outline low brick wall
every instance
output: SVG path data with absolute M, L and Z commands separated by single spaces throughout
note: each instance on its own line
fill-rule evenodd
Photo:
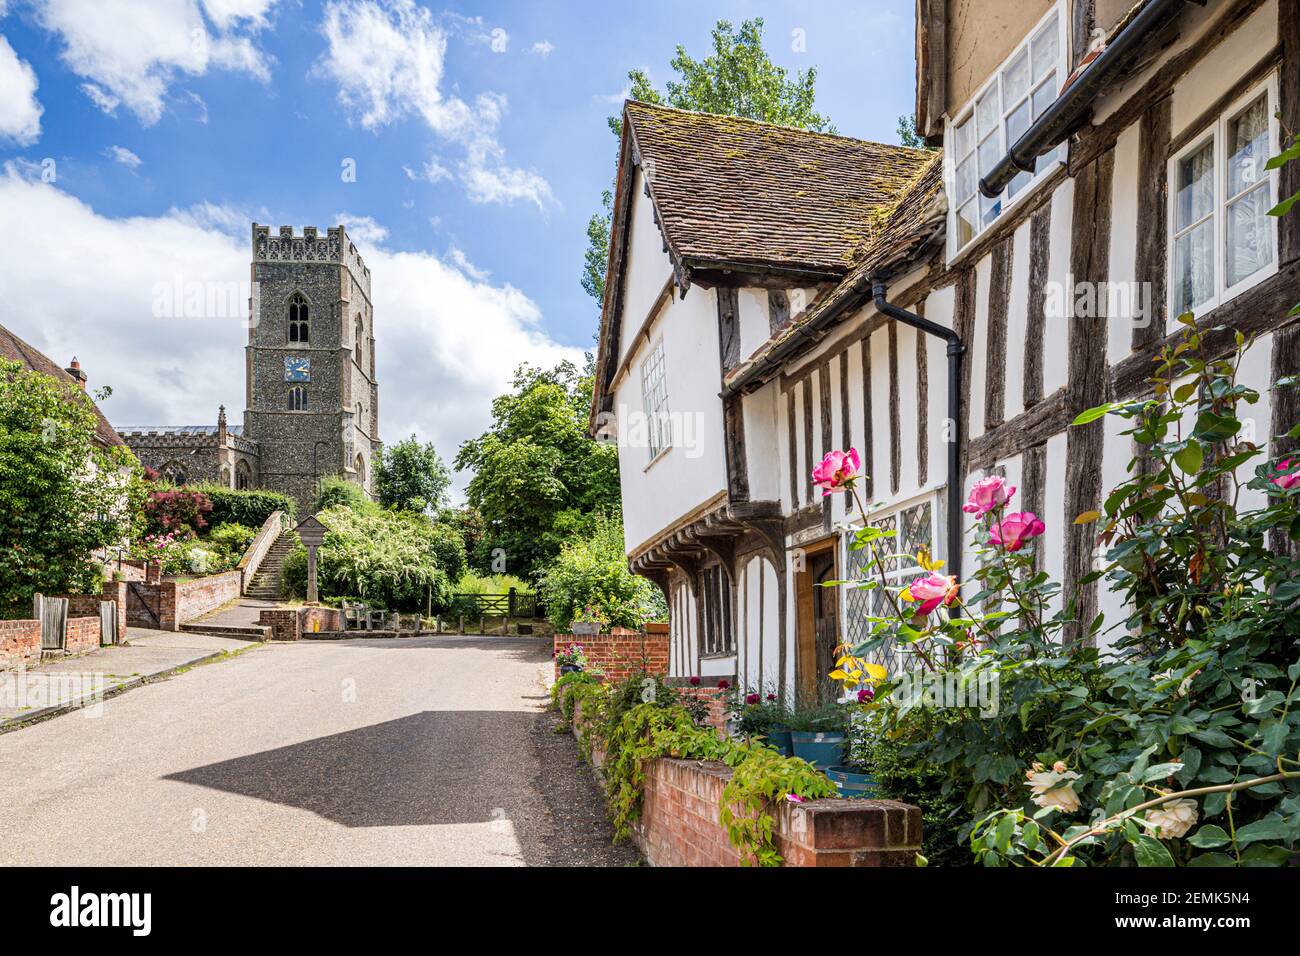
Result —
M 241 596 L 241 575 L 238 569 L 226 572 L 202 577 L 179 580 L 171 579 L 142 584 L 126 593 L 127 618 L 131 626 L 148 627 L 176 631 L 181 626 Z
M 324 607 L 304 607 L 299 610 L 299 624 L 301 633 L 329 632 L 345 631 L 345 624 L 343 612 L 339 609 Z
M 119 643 L 127 640 L 127 630 L 129 618 L 128 609 L 128 587 L 126 582 L 115 582 L 109 581 L 104 584 L 102 593 L 93 595 L 87 594 L 72 594 L 50 595 L 68 600 L 68 617 L 98 617 L 100 604 L 104 601 L 115 601 L 117 608 L 117 626 Z
M 666 627 L 649 625 L 645 634 L 633 630 L 614 628 L 610 632 L 596 635 L 555 634 L 552 642 L 556 656 L 572 643 L 582 644 L 587 659 L 587 670 L 600 670 L 607 681 L 618 682 L 635 673 L 667 674 L 669 660 L 669 638 Z M 554 666 L 555 676 L 559 677 L 559 664 Z
M 0 620 L 0 670 L 22 667 L 40 662 L 41 649 L 41 624 L 39 620 L 32 619 Z
M 279 608 L 275 609 L 263 609 L 259 615 L 259 625 L 271 627 L 271 641 L 297 641 L 300 637 L 300 618 L 297 610 L 292 608 Z
M 100 646 L 101 632 L 97 609 L 95 617 L 69 617 L 66 624 L 64 652 L 68 654 L 80 654 L 96 649 Z
M 911 867 L 922 847 L 922 813 L 919 807 L 892 800 L 820 799 L 797 804 L 785 802 L 774 808 L 774 839 L 786 866 L 811 867 Z M 654 866 L 740 867 L 742 861 L 720 821 L 723 791 L 731 777 L 731 769 L 721 762 L 661 758 L 648 762 L 641 814 L 631 833 L 647 862 Z M 604 761 L 604 755 L 593 741 L 592 761 L 598 772 Z M 574 714 L 573 727 L 576 736 L 582 719 L 580 706 Z

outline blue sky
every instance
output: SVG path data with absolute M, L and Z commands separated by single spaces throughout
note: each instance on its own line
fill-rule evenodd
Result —
M 95 287 L 79 276 L 65 296 L 47 288 L 12 318 L 17 331 L 44 348 L 94 351 L 82 358 L 92 377 L 115 384 L 107 411 L 118 424 L 170 413 L 206 420 L 218 393 L 230 408 L 242 408 L 242 334 L 232 327 L 168 328 L 157 336 L 137 322 L 146 268 L 119 291 L 112 277 L 153 256 L 160 276 L 181 268 L 157 258 L 182 230 L 187 247 L 213 243 L 198 272 L 247 274 L 248 221 L 325 227 L 345 215 L 369 254 L 376 285 L 407 284 L 375 299 L 383 428 L 387 439 L 410 430 L 435 439 L 445 456 L 486 422 L 487 403 L 511 369 L 454 375 L 466 352 L 422 355 L 423 375 L 411 372 L 404 343 L 474 325 L 482 307 L 485 352 L 493 335 L 508 337 L 496 366 L 533 356 L 540 363 L 590 348 L 598 308 L 579 286 L 586 222 L 612 175 L 616 142 L 606 127 L 632 66 L 646 69 L 661 88 L 676 43 L 703 57 L 713 21 L 763 16 L 773 59 L 793 70 L 818 67 L 817 106 L 845 134 L 894 143 L 897 115 L 912 111 L 913 85 L 913 0 L 842 3 L 669 2 L 631 4 L 516 2 L 415 5 L 408 0 L 47 0 L 0 0 L 0 74 L 10 106 L 0 108 L 0 162 L 6 163 L 11 223 L 34 239 L 21 264 L 0 265 L 0 278 L 35 289 L 31 273 L 66 276 L 66 233 L 104 235 L 92 246 L 123 262 Z M 451 374 L 454 401 L 427 372 Z M 40 181 L 38 168 L 53 158 L 56 181 Z M 172 365 L 149 352 L 153 341 L 177 357 Z M 343 182 L 342 163 L 355 159 L 356 182 Z M 161 402 L 155 392 L 171 384 L 183 393 Z M 406 329 L 387 348 L 385 324 Z M 219 375 L 194 372 L 199 362 L 220 365 Z M 796 30 L 807 49 L 795 52 Z

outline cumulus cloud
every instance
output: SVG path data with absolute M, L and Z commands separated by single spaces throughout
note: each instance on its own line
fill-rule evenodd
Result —
M 0 98 L 0 142 L 7 140 L 20 146 L 31 145 L 39 139 L 41 130 L 40 121 L 43 109 L 36 97 L 38 82 L 35 73 L 29 64 L 19 58 L 4 36 L 0 36 L 0 88 L 4 93 Z
M 260 29 L 275 0 L 205 0 L 201 10 L 198 0 L 161 0 L 146 5 L 135 0 L 48 0 L 36 10 L 38 23 L 63 40 L 62 59 L 69 69 L 86 80 L 81 89 L 100 108 L 111 115 L 123 103 L 145 127 L 155 125 L 161 117 L 166 93 L 177 74 L 201 75 L 214 68 L 247 73 L 264 82 L 269 79 L 270 59 L 256 46 L 248 33 Z
M 129 149 L 117 145 L 113 145 L 105 148 L 104 155 L 118 163 L 133 169 L 137 168 L 141 165 L 142 161 L 139 156 Z
M 115 391 L 102 407 L 114 425 L 213 423 L 221 403 L 237 422 L 243 402 L 245 328 L 242 314 L 203 318 L 156 318 L 154 306 L 174 289 L 219 289 L 248 281 L 250 221 L 243 210 L 205 205 L 151 217 L 109 218 L 53 185 L 23 177 L 12 163 L 0 175 L 0 229 L 26 237 L 0 257 L 0 282 L 11 305 L 3 324 L 61 363 L 77 354 L 94 387 L 110 383 Z M 515 286 L 491 283 L 462 256 L 455 261 L 426 252 L 397 252 L 384 246 L 386 233 L 368 217 L 342 215 L 372 272 L 382 436 L 392 442 L 414 432 L 450 459 L 464 439 L 478 435 L 489 425 L 491 400 L 508 388 L 511 371 L 520 362 L 549 366 L 566 359 L 581 363 L 581 350 L 558 345 L 541 328 L 539 307 Z M 278 222 L 264 213 L 257 221 Z
M 536 41 L 531 47 L 530 51 L 535 54 L 544 58 L 548 57 L 553 52 L 555 48 L 553 44 L 546 40 Z
M 337 85 L 339 103 L 368 130 L 377 130 L 408 115 L 418 115 L 438 135 L 463 148 L 464 158 L 458 166 L 458 175 L 472 201 L 497 203 L 530 202 L 542 209 L 556 201 L 550 186 L 542 175 L 509 165 L 497 133 L 508 106 L 505 96 L 491 92 L 478 95 L 472 105 L 458 96 L 443 93 L 448 32 L 436 22 L 431 12 L 409 0 L 330 0 L 321 27 L 329 49 L 312 70 L 314 74 L 331 80 Z M 445 171 L 435 160 L 428 169 Z M 488 40 L 509 43 L 492 33 Z M 426 178 L 439 179 L 426 168 Z

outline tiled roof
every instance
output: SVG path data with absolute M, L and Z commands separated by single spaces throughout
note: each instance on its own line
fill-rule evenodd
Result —
M 140 434 L 147 435 L 153 433 L 161 435 L 196 436 L 216 436 L 218 429 L 218 425 L 125 425 L 118 429 L 119 434 Z M 243 425 L 232 425 L 227 428 L 228 434 L 238 436 L 243 435 Z
M 26 368 L 48 375 L 66 383 L 76 384 L 71 375 L 46 355 L 5 328 L 0 325 L 0 357 L 20 363 Z M 92 406 L 97 417 L 96 439 L 103 447 L 125 445 L 98 407 L 92 401 Z
M 740 377 L 798 331 L 840 305 L 846 299 L 869 290 L 871 277 L 879 273 L 889 273 L 894 266 L 905 261 L 930 240 L 942 234 L 946 209 L 943 188 L 943 159 L 941 150 L 925 154 L 930 160 L 889 207 L 883 208 L 875 215 L 868 238 L 855 253 L 853 267 L 829 293 L 820 297 L 812 306 L 796 317 L 744 362 L 728 373 L 727 380 L 731 382 Z
M 665 234 L 675 256 L 689 263 L 733 263 L 841 274 L 849 268 L 855 253 L 869 238 L 873 214 L 891 204 L 933 156 L 929 152 L 719 115 L 692 112 L 628 101 L 624 108 Z

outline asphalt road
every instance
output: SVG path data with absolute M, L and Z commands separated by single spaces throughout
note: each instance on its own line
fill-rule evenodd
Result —
M 97 718 L 74 712 L 0 736 L 0 865 L 215 865 L 617 865 L 637 862 L 627 846 L 612 847 L 595 783 L 578 763 L 572 737 L 554 734 L 554 718 L 544 712 L 550 646 L 534 640 L 443 638 L 269 644 L 107 700 Z

